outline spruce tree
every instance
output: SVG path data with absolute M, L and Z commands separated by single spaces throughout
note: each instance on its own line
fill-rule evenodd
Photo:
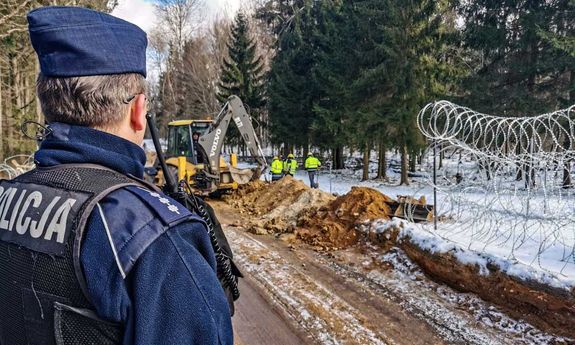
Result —
M 569 92 L 571 86 L 565 82 L 565 74 L 575 69 L 575 58 L 556 47 L 540 33 L 545 32 L 556 37 L 555 42 L 565 41 L 574 32 L 575 24 L 573 13 L 573 3 L 568 0 L 546 1 L 531 0 L 518 2 L 510 0 L 489 0 L 461 1 L 456 5 L 460 15 L 466 22 L 463 31 L 465 46 L 476 54 L 474 75 L 467 81 L 468 95 L 464 100 L 465 104 L 477 110 L 498 115 L 517 116 L 534 115 L 547 112 L 570 104 L 565 97 Z
M 255 128 L 262 124 L 262 111 L 265 104 L 264 67 L 262 57 L 257 55 L 257 45 L 250 36 L 249 26 L 245 13 L 239 12 L 236 17 L 231 30 L 230 42 L 228 44 L 228 57 L 225 58 L 221 69 L 221 74 L 217 96 L 218 100 L 224 105 L 230 95 L 235 95 L 239 97 L 250 112 L 251 117 L 256 119 Z M 241 144 L 239 133 L 235 127 L 231 127 L 229 135 L 229 143 L 233 145 Z
M 359 31 L 368 33 L 365 39 L 367 43 L 362 46 L 363 51 L 358 60 L 362 70 L 354 85 L 354 95 L 360 99 L 360 115 L 358 119 L 368 130 L 386 138 L 398 149 L 401 155 L 401 184 L 409 184 L 407 177 L 409 154 L 414 155 L 422 149 L 425 143 L 416 125 L 416 117 L 420 109 L 427 103 L 439 97 L 443 98 L 449 95 L 459 71 L 454 63 L 446 59 L 449 42 L 449 29 L 445 21 L 447 8 L 444 3 L 431 0 L 397 1 L 390 0 L 365 0 L 357 2 L 356 7 L 360 17 L 370 18 Z
M 363 33 L 358 31 L 353 11 L 353 2 L 349 1 L 340 5 L 328 2 L 317 2 L 314 8 L 317 25 L 315 32 L 317 62 L 313 72 L 313 76 L 318 89 L 319 96 L 314 105 L 314 120 L 312 126 L 312 133 L 315 144 L 323 148 L 330 149 L 333 155 L 333 168 L 338 169 L 343 168 L 343 147 L 354 145 L 354 139 L 361 139 L 361 134 L 354 131 L 358 126 L 356 119 L 357 108 L 351 97 L 350 88 L 360 71 L 360 66 L 357 62 L 359 52 L 357 48 Z M 364 143 L 360 142 L 355 141 L 356 146 L 362 147 Z
M 355 42 L 356 55 L 353 60 L 359 71 L 349 87 L 350 100 L 355 110 L 353 125 L 354 141 L 364 152 L 363 180 L 367 179 L 369 175 L 369 154 L 374 145 L 379 151 L 379 157 L 377 178 L 386 179 L 386 161 L 385 152 L 387 147 L 392 147 L 389 113 L 386 108 L 391 95 L 390 78 L 391 73 L 384 62 L 386 57 L 385 53 L 387 48 L 384 25 L 386 19 L 387 4 L 381 1 L 367 0 L 357 0 L 352 2 L 353 6 L 344 6 L 344 11 L 347 7 L 347 21 L 354 23 L 350 28 L 356 33 Z
M 313 118 L 313 104 L 317 97 L 316 88 L 313 81 L 310 77 L 312 69 L 315 65 L 313 38 L 314 19 L 311 12 L 311 4 L 308 3 L 292 20 L 289 26 L 283 31 L 278 40 L 278 51 L 272 62 L 267 94 L 269 98 L 268 104 L 270 125 L 270 131 L 272 142 L 283 145 L 286 151 L 290 151 L 299 146 L 307 148 L 310 142 L 310 128 Z
M 232 27 L 230 41 L 228 44 L 228 57 L 224 59 L 221 74 L 219 86 L 218 99 L 224 104 L 229 96 L 235 95 L 241 98 L 243 102 L 253 110 L 260 109 L 264 104 L 264 69 L 262 57 L 257 55 L 257 46 L 253 39 L 249 38 L 249 26 L 245 14 L 239 12 L 236 17 Z
M 452 37 L 456 18 L 447 6 L 447 1 L 418 0 L 407 2 L 380 0 L 310 1 L 291 20 L 290 24 L 279 37 L 278 52 L 273 61 L 268 94 L 273 140 L 277 143 L 291 143 L 331 150 L 335 168 L 343 168 L 343 147 L 363 150 L 366 163 L 369 163 L 369 152 L 376 144 L 380 151 L 379 177 L 384 177 L 385 148 L 396 148 L 402 153 L 403 165 L 402 183 L 407 183 L 408 155 L 418 154 L 424 144 L 415 122 L 418 111 L 429 101 L 450 96 L 461 73 L 458 63 L 454 63 Z M 368 176 L 365 163 L 364 178 Z

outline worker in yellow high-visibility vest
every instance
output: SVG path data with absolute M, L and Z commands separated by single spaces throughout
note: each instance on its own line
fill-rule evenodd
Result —
M 321 162 L 310 152 L 308 155 L 307 159 L 305 161 L 304 166 L 309 175 L 310 185 L 311 188 L 318 188 L 319 184 L 317 180 L 317 172 L 321 166 Z
M 270 171 L 271 175 L 272 173 L 272 181 L 276 181 L 282 178 L 283 176 L 283 163 L 279 158 L 278 156 L 274 156 L 271 164 Z
M 296 172 L 298 167 L 298 163 L 293 154 L 289 153 L 287 157 L 287 160 L 284 161 L 284 171 L 285 175 L 289 175 L 293 177 L 294 176 Z

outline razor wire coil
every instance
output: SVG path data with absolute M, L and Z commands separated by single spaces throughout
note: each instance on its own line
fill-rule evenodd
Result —
M 442 194 L 437 207 L 441 220 L 437 235 L 450 240 L 454 239 L 470 248 L 484 251 L 487 247 L 506 248 L 505 254 L 512 259 L 525 262 L 525 257 L 519 258 L 517 253 L 533 250 L 533 254 L 526 263 L 546 269 L 541 257 L 552 257 L 562 262 L 561 272 L 569 270 L 575 273 L 575 196 L 572 172 L 572 166 L 575 161 L 575 106 L 538 116 L 506 117 L 483 114 L 447 101 L 439 101 L 426 105 L 417 116 L 417 124 L 420 131 L 431 143 L 430 151 L 435 147 L 439 153 L 456 158 L 456 164 L 439 170 L 437 182 L 426 181 Z

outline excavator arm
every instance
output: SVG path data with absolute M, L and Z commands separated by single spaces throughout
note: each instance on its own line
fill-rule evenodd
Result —
M 215 120 L 210 127 L 199 139 L 199 143 L 206 155 L 209 167 L 206 172 L 209 176 L 216 177 L 220 177 L 220 160 L 221 150 L 231 121 L 233 121 L 238 129 L 250 153 L 258 162 L 257 178 L 267 169 L 267 163 L 263 152 L 255 131 L 252 124 L 251 118 L 239 97 L 235 96 L 230 96 Z M 230 167 L 234 180 L 240 183 L 245 183 L 253 178 L 254 173 L 252 172 L 248 175 L 243 171 Z

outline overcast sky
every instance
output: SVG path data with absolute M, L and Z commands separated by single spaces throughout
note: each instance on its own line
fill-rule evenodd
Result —
M 120 0 L 118 5 L 111 14 L 131 22 L 139 26 L 147 32 L 154 26 L 156 20 L 154 12 L 153 0 Z M 207 17 L 211 18 L 219 14 L 226 14 L 229 16 L 233 16 L 240 7 L 241 0 L 206 0 L 207 8 Z

